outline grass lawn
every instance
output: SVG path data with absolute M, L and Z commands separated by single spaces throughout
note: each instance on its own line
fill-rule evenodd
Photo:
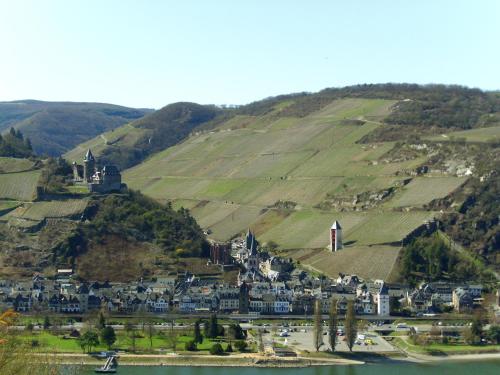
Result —
M 396 337 L 391 343 L 404 350 L 418 354 L 435 355 L 442 355 L 465 354 L 483 353 L 500 352 L 500 345 L 478 345 L 456 344 L 447 344 L 433 343 L 426 346 L 414 345 L 406 338 Z
M 70 185 L 72 186 L 67 186 L 66 188 L 70 193 L 75 194 L 87 195 L 89 194 L 89 190 L 87 186 L 79 185 Z
M 46 331 L 42 332 L 24 333 L 22 337 L 28 344 L 37 342 L 39 351 L 74 353 L 81 353 L 82 350 L 77 339 L 71 338 L 65 339 L 62 334 L 56 334 Z M 152 348 L 149 337 L 145 334 L 139 331 L 135 342 L 136 352 L 142 352 L 162 350 L 173 351 L 169 337 L 168 332 L 164 335 L 155 334 L 152 338 Z M 133 346 L 132 340 L 124 331 L 116 331 L 117 339 L 111 348 L 114 350 L 131 350 Z M 226 339 L 222 338 L 217 340 L 205 339 L 202 343 L 197 345 L 198 351 L 207 351 L 216 343 L 220 343 L 225 351 L 228 343 L 224 341 Z M 185 344 L 193 339 L 193 336 L 187 335 L 180 335 L 176 345 L 176 351 L 181 352 L 185 351 Z M 91 351 L 104 351 L 108 348 L 101 343 Z

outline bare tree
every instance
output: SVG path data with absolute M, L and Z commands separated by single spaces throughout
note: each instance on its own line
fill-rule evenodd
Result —
M 170 335 L 170 342 L 172 350 L 175 354 L 176 350 L 178 341 L 179 338 L 177 332 L 173 331 Z
M 150 345 L 150 349 L 152 352 L 153 346 L 153 338 L 155 334 L 155 330 L 154 325 L 152 320 L 148 320 L 146 330 L 147 335 L 149 339 Z
M 313 344 L 317 352 L 318 352 L 320 348 L 323 344 L 323 330 L 321 312 L 321 303 L 319 299 L 318 298 L 315 302 L 314 315 L 314 325 L 313 340 Z
M 264 354 L 265 350 L 263 339 L 263 334 L 262 329 L 259 329 L 258 332 L 258 338 L 259 352 Z
M 355 314 L 354 301 L 348 301 L 347 305 L 347 309 L 344 326 L 345 330 L 346 342 L 349 349 L 351 352 L 354 345 L 357 335 L 357 323 Z
M 329 342 L 331 349 L 332 353 L 333 351 L 334 353 L 337 342 L 338 319 L 337 312 L 337 300 L 334 298 L 332 298 L 331 303 L 329 314 L 329 323 L 328 328 L 329 338 Z

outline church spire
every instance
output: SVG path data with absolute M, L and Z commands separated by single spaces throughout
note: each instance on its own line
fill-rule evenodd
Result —
M 84 160 L 87 161 L 95 161 L 95 159 L 90 149 L 91 148 L 89 148 L 85 156 Z

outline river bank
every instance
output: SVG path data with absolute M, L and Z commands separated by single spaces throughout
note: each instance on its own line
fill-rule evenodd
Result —
M 302 356 L 290 358 L 283 358 L 253 354 L 237 354 L 226 356 L 192 355 L 168 355 L 146 354 L 139 355 L 129 354 L 121 355 L 119 361 L 121 365 L 132 366 L 161 366 L 192 367 L 250 367 L 273 368 L 301 368 L 319 366 L 356 365 L 383 363 L 400 363 L 407 362 L 424 364 L 425 363 L 453 362 L 500 361 L 500 353 L 435 356 L 416 354 L 387 356 L 358 353 L 353 353 L 350 358 L 333 356 L 329 357 Z M 101 365 L 104 361 L 82 354 L 53 354 L 57 362 L 63 365 L 69 365 L 96 366 Z
M 244 355 L 218 356 L 198 355 L 180 356 L 150 354 L 138 355 L 125 354 L 120 356 L 119 360 L 120 364 L 134 366 L 178 366 L 183 367 L 187 366 L 192 367 L 261 367 L 296 368 L 316 366 L 341 365 L 356 365 L 365 363 L 361 361 L 342 358 L 313 358 L 305 357 L 283 358 L 255 355 Z M 103 361 L 89 356 L 69 354 L 63 355 L 55 355 L 58 363 L 66 365 L 101 365 Z

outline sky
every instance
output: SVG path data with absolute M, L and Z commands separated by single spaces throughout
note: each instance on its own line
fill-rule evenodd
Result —
M 85 0 L 0 0 L 0 101 L 26 99 L 103 102 L 136 107 L 159 108 L 171 102 L 190 101 L 205 104 L 244 104 L 270 96 L 364 83 L 405 82 L 458 84 L 490 90 L 500 89 L 500 1 L 424 0 L 415 1 L 357 0 L 346 1 L 242 0 L 223 1 Z

